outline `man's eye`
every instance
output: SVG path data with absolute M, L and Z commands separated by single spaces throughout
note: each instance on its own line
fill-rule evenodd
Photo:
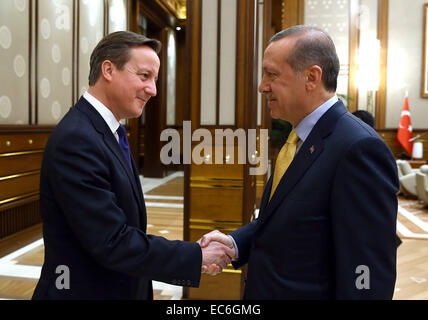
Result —
M 264 72 L 267 77 L 272 78 L 274 75 L 272 72 L 266 71 Z
M 143 74 L 139 74 L 140 78 L 145 79 L 143 80 L 147 80 L 149 78 L 149 74 L 145 73 L 141 73 Z

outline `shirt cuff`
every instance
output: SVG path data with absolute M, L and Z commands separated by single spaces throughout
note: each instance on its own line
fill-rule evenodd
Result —
M 235 251 L 235 258 L 231 261 L 237 261 L 239 257 L 239 251 L 235 241 L 233 237 L 229 235 L 228 236 L 232 239 Z

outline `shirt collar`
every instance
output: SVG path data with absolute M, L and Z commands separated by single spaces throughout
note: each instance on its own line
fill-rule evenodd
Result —
M 109 127 L 113 134 L 115 134 L 120 124 L 117 120 L 113 114 L 110 109 L 109 109 L 102 103 L 97 99 L 89 93 L 87 91 L 83 94 L 83 98 L 85 98 L 98 112 L 102 117 Z
M 331 107 L 338 101 L 338 97 L 335 95 L 325 102 L 304 118 L 294 129 L 299 138 L 303 143 L 309 135 L 315 125 L 325 112 Z

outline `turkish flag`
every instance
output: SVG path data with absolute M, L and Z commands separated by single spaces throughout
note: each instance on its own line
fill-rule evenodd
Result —
M 406 94 L 405 100 L 401 114 L 401 116 L 398 130 L 397 134 L 397 138 L 399 142 L 404 148 L 408 153 L 412 157 L 413 142 L 409 142 L 409 139 L 413 138 L 412 137 L 412 130 L 410 114 L 408 102 L 408 95 Z

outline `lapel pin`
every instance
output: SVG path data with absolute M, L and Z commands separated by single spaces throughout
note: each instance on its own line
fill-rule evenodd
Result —
M 309 150 L 311 154 L 315 151 L 315 149 L 313 145 L 312 145 Z

